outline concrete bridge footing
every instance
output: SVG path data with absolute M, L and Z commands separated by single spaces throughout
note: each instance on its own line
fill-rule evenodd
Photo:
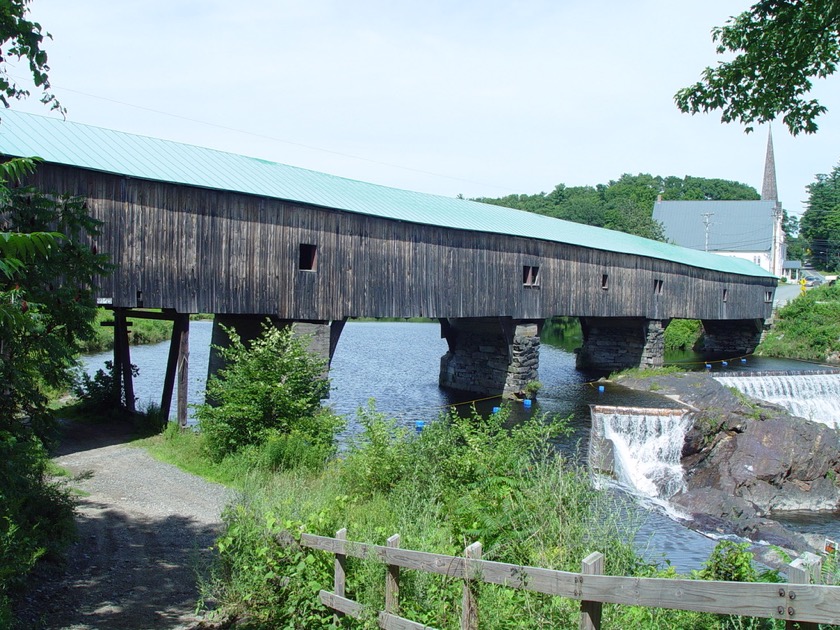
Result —
M 670 320 L 649 319 L 638 317 L 629 318 L 581 317 L 580 321 L 583 334 L 583 345 L 577 352 L 576 368 L 581 369 L 593 369 L 613 371 L 630 368 L 650 368 L 663 366 L 664 360 L 664 331 Z
M 447 340 L 449 351 L 441 358 L 439 382 L 442 387 L 488 395 L 500 395 L 509 399 L 522 393 L 528 383 L 538 379 L 539 349 L 539 335 L 544 320 L 525 321 L 508 318 L 489 317 L 476 318 L 441 319 L 441 336 Z

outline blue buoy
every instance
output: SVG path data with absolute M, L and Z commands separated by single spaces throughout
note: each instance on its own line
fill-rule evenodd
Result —
M 492 409 L 492 413 L 494 414 L 500 412 L 501 408 L 499 407 L 493 407 Z
M 415 423 L 415 429 L 417 433 L 418 433 L 422 432 L 425 426 L 425 421 L 421 420 L 417 420 Z
M 746 364 L 747 363 L 747 359 L 745 358 L 741 358 L 740 361 L 742 364 Z
M 523 402 L 524 407 L 526 408 L 530 408 L 532 404 L 532 400 L 530 399 L 524 399 Z
M 705 366 L 706 369 L 711 369 L 712 367 L 712 365 L 708 363 L 706 363 Z
M 604 393 L 605 391 L 605 386 L 603 385 L 599 385 L 598 388 L 598 392 L 600 393 Z
M 728 366 L 728 362 L 726 361 L 722 361 L 722 366 Z

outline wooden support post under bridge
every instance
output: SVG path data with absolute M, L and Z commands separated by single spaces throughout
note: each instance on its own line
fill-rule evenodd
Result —
M 168 420 L 170 412 L 175 381 L 176 370 L 178 374 L 178 394 L 177 415 L 178 425 L 185 428 L 187 420 L 187 398 L 189 343 L 189 315 L 173 313 L 169 318 L 173 320 L 173 327 L 161 401 L 161 414 Z
M 114 316 L 114 322 L 103 322 L 102 325 L 113 326 L 114 330 L 113 361 L 113 376 L 114 398 L 121 403 L 125 400 L 125 407 L 131 412 L 136 412 L 135 401 L 128 335 L 128 329 L 130 325 L 126 318 L 126 309 L 119 308 L 113 310 Z
M 127 407 L 130 411 L 135 412 L 135 401 L 127 331 L 130 324 L 126 318 L 163 320 L 173 322 L 172 332 L 160 408 L 160 413 L 168 420 L 173 396 L 176 373 L 178 377 L 177 419 L 181 427 L 185 427 L 187 423 L 189 344 L 189 314 L 176 312 L 170 309 L 165 309 L 160 312 L 121 308 L 113 308 L 115 321 L 103 323 L 103 325 L 113 325 L 115 330 L 114 349 L 114 370 L 116 394 L 121 400 L 124 392 Z

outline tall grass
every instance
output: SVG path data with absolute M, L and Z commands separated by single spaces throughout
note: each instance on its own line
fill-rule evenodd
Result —
M 272 467 L 264 451 L 256 445 L 214 462 L 200 433 L 169 428 L 164 435 L 149 441 L 156 454 L 204 476 L 237 486 L 240 497 L 224 512 L 225 531 L 217 540 L 218 563 L 211 580 L 204 585 L 205 598 L 214 602 L 223 617 L 245 619 L 249 628 L 332 628 L 334 615 L 319 604 L 318 590 L 332 590 L 334 556 L 299 546 L 301 532 L 331 536 L 346 526 L 349 539 L 384 545 L 391 534 L 400 533 L 402 548 L 459 556 L 470 542 L 481 541 L 484 559 L 579 572 L 582 559 L 595 550 L 605 554 L 606 574 L 651 577 L 678 577 L 672 567 L 659 568 L 643 562 L 632 545 L 637 527 L 621 498 L 592 486 L 589 474 L 550 447 L 550 438 L 565 429 L 565 423 L 536 417 L 511 428 L 506 410 L 488 417 L 445 415 L 418 434 L 405 430 L 370 406 L 357 414 L 364 433 L 341 457 L 320 467 Z M 540 628 L 577 628 L 579 602 L 481 583 L 477 589 L 481 629 Z M 418 622 L 442 629 L 459 628 L 461 581 L 407 569 L 400 577 L 400 614 Z M 775 628 L 774 622 L 668 610 L 605 605 L 604 628 Z M 350 558 L 347 562 L 347 596 L 379 611 L 384 607 L 384 567 L 378 563 Z M 720 568 L 749 567 L 752 555 L 740 548 L 712 559 L 708 575 L 698 571 L 693 578 L 716 578 Z M 372 619 L 343 619 L 341 628 L 374 627 Z

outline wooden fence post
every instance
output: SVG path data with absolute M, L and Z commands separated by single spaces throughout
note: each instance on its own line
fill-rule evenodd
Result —
M 478 614 L 476 598 L 476 584 L 473 580 L 472 569 L 469 559 L 481 559 L 482 553 L 482 546 L 479 541 L 468 546 L 464 551 L 465 561 L 465 579 L 463 587 L 461 622 L 460 626 L 461 630 L 478 630 Z
M 334 592 L 337 596 L 344 597 L 346 584 L 346 555 L 336 553 L 334 564 Z M 336 532 L 335 538 L 339 540 L 346 541 L 347 537 L 347 528 L 342 528 Z M 334 616 L 335 625 L 338 625 L 341 614 L 337 612 Z
M 795 592 L 794 585 L 801 584 L 810 584 L 813 578 L 814 583 L 819 583 L 821 561 L 818 558 L 816 562 L 810 564 L 806 563 L 802 558 L 798 558 L 787 567 L 788 579 L 788 594 L 789 598 L 784 607 L 795 607 L 795 600 L 793 596 Z M 787 620 L 785 626 L 786 630 L 818 630 L 819 624 L 815 623 L 802 622 L 798 622 Z
M 580 630 L 600 630 L 601 626 L 602 606 L 602 602 L 588 601 L 581 600 L 580 609 Z M 604 555 L 599 552 L 593 552 L 582 561 L 582 575 L 602 575 L 604 570 Z
M 400 567 L 388 564 L 387 569 L 385 595 L 385 612 L 395 615 L 399 615 L 399 589 Z M 387 547 L 392 548 L 399 548 L 400 544 L 400 535 L 396 534 L 387 539 Z

